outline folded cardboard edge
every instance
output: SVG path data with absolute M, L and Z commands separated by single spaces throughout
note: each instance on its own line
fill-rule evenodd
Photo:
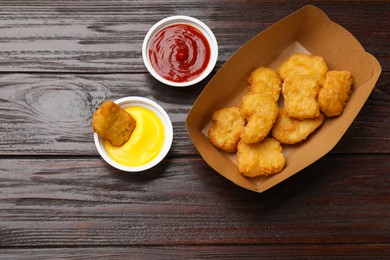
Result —
M 382 68 L 380 63 L 375 57 L 375 56 L 368 52 L 366 52 L 367 55 L 371 61 L 373 70 L 373 74 L 369 81 L 370 81 L 375 85 L 380 76 L 381 72 L 382 72 Z
M 203 150 L 203 148 L 196 145 L 194 145 L 204 160 L 215 170 L 234 183 L 247 189 L 258 192 L 261 191 L 257 185 L 249 179 L 246 178 L 237 173 L 225 174 L 223 172 L 224 169 L 219 169 L 218 164 L 216 165 L 214 161 L 223 156 L 220 152 L 216 152 Z M 271 30 L 275 27 L 287 22 L 291 19 L 294 19 L 294 16 L 302 15 L 303 17 L 308 14 L 321 17 L 325 19 L 330 19 L 323 11 L 316 7 L 311 5 L 307 5 L 282 19 L 254 37 L 248 42 Z M 192 108 L 185 121 L 189 135 L 193 144 L 204 141 L 205 140 L 199 140 L 205 138 L 202 133 L 200 137 L 200 131 L 205 122 L 199 122 L 196 126 L 191 124 L 195 112 Z M 197 107 L 197 113 L 204 114 L 203 109 L 207 110 L 207 107 L 203 106 L 200 101 L 200 96 L 207 95 L 208 87 L 206 86 L 204 90 L 200 94 L 197 99 L 194 103 L 193 108 Z M 237 175 L 241 180 L 237 183 Z M 232 169 L 236 169 L 236 167 L 229 167 Z M 245 183 L 246 184 L 243 186 L 239 184 Z M 230 160 L 227 161 L 232 164 Z M 233 53 L 232 57 L 235 55 Z M 226 65 L 228 61 L 224 64 Z
M 366 52 L 367 62 L 369 67 L 371 67 L 373 72 L 368 80 L 357 89 L 353 95 L 358 95 L 364 98 L 364 103 L 359 107 L 355 107 L 346 111 L 351 115 L 341 115 L 344 117 L 343 121 L 339 120 L 338 129 L 341 134 L 337 137 L 333 136 L 332 142 L 327 142 L 323 145 L 321 147 L 317 147 L 316 153 L 321 154 L 325 154 L 334 148 L 345 133 L 356 117 L 364 105 L 370 94 L 374 88 L 377 81 L 381 73 L 381 67 L 377 59 L 370 53 Z M 270 178 L 263 181 L 257 188 L 259 192 L 262 192 L 269 189 L 279 183 L 283 181 L 296 174 L 296 170 L 292 170 L 287 173 L 274 175 L 272 179 Z M 314 162 L 309 163 L 301 161 L 295 163 L 294 168 L 301 170 L 303 170 Z M 338 120 L 339 118 L 334 119 L 328 119 L 331 120 Z M 294 158 L 289 158 L 292 160 Z
M 192 141 L 196 148 L 202 157 L 209 165 L 211 167 L 226 178 L 238 185 L 242 187 L 250 190 L 259 192 L 258 184 L 257 185 L 249 179 L 244 177 L 236 172 L 225 172 L 224 169 L 220 169 L 221 164 L 215 164 L 215 160 L 225 160 L 224 155 L 215 149 L 211 150 L 205 149 L 206 145 L 198 145 L 209 141 L 200 133 L 203 126 L 199 120 L 193 120 L 193 116 L 198 118 L 199 114 L 204 115 L 208 107 L 201 104 L 201 97 L 208 94 L 206 93 L 211 90 L 209 87 L 210 81 L 200 94 L 194 103 L 193 107 L 187 116 L 185 121 L 189 135 Z M 275 27 L 287 22 L 296 16 L 303 15 L 303 17 L 308 14 L 321 17 L 328 20 L 330 18 L 321 10 L 311 5 L 308 5 L 298 10 L 284 18 L 258 34 L 235 52 L 236 53 L 247 44 L 257 38 L 261 35 L 267 33 Z M 234 165 L 229 169 L 237 169 Z M 222 66 L 223 68 L 230 59 Z M 196 125 L 191 125 L 195 121 Z M 231 164 L 231 160 L 226 159 Z M 210 156 L 206 156 L 207 153 Z M 234 57 L 234 53 L 232 57 Z
M 238 52 L 249 43 L 254 41 L 255 39 L 271 30 L 275 27 L 279 26 L 282 24 L 287 22 L 300 14 L 316 16 L 326 19 L 330 20 L 328 16 L 324 12 L 318 8 L 312 5 L 306 5 L 277 22 L 261 32 L 255 36 L 250 40 L 238 49 L 225 63 L 220 70 L 224 68 L 235 55 Z M 200 114 L 198 113 L 204 114 L 203 110 L 207 110 L 207 106 L 203 106 L 201 98 L 203 96 L 208 95 L 211 90 L 210 83 L 214 81 L 219 74 L 218 71 L 205 87 L 199 95 L 195 101 L 192 108 L 189 112 L 186 118 L 186 123 L 194 117 L 195 113 Z M 197 111 L 194 110 L 195 106 L 197 109 Z
M 371 66 L 373 72 L 370 78 L 355 91 L 354 95 L 359 95 L 365 98 L 363 105 L 354 109 L 350 109 L 348 112 L 352 115 L 346 116 L 341 125 L 338 125 L 342 128 L 340 131 L 341 135 L 336 137 L 338 138 L 332 142 L 328 142 L 323 146 L 318 148 L 320 153 L 327 153 L 336 146 L 339 141 L 345 133 L 363 107 L 370 94 L 374 88 L 377 81 L 378 80 L 382 70 L 379 61 L 370 53 L 366 52 L 365 54 L 367 57 L 367 61 Z M 279 183 L 294 175 L 296 172 L 292 171 L 287 174 L 281 175 L 282 174 L 274 175 L 272 180 L 269 178 L 267 179 L 259 185 L 257 187 L 258 192 L 262 192 L 267 190 Z M 296 164 L 295 168 L 302 170 L 313 163 L 308 164 L 301 161 L 302 164 Z M 336 120 L 339 118 L 331 119 L 332 120 Z
M 196 126 L 191 126 L 191 124 L 187 124 L 187 128 L 189 132 L 191 132 L 190 136 L 193 143 L 202 144 L 206 144 L 196 146 L 199 153 L 209 166 L 217 172 L 226 178 L 239 186 L 256 192 L 258 188 L 256 184 L 251 181 L 250 179 L 246 178 L 239 173 L 237 167 L 228 159 L 227 159 L 223 153 L 216 149 L 204 149 L 209 142 L 207 138 L 200 132 Z M 215 161 L 226 161 L 227 164 L 216 164 Z
M 268 189 L 291 176 L 297 172 L 282 176 L 278 176 L 271 181 L 266 181 L 258 185 L 244 177 L 237 177 L 236 173 L 231 173 L 225 174 L 224 169 L 219 169 L 218 165 L 222 165 L 220 164 L 215 165 L 215 159 L 225 159 L 221 153 L 217 151 L 212 152 L 207 149 L 207 145 L 199 145 L 207 141 L 203 135 L 195 138 L 194 133 L 198 136 L 203 126 L 199 125 L 201 120 L 194 120 L 198 124 L 191 127 L 191 113 L 199 113 L 199 109 L 203 110 L 207 110 L 206 106 L 197 106 L 197 107 L 189 113 L 186 119 L 186 123 L 188 131 L 193 143 L 198 145 L 195 145 L 201 155 L 210 166 L 215 170 L 228 179 L 240 186 L 253 191 L 262 192 Z M 316 11 L 313 13 L 309 12 L 310 16 L 319 16 L 328 20 L 331 20 L 322 11 L 315 7 L 311 6 L 307 6 L 293 13 L 254 37 L 255 38 L 259 37 L 262 34 L 284 21 L 288 20 L 288 18 L 299 12 L 310 9 Z M 367 88 L 370 93 L 371 92 L 380 74 L 381 69 L 378 61 L 370 54 L 369 54 L 372 61 L 371 64 L 375 65 L 375 71 L 370 75 L 372 80 L 369 80 L 370 83 L 366 83 L 361 87 Z M 201 96 L 205 94 L 204 91 L 206 92 L 208 85 L 195 101 L 194 106 L 199 105 L 198 102 Z M 357 39 L 344 28 L 335 23 L 336 25 L 341 27 L 345 31 L 361 46 Z M 329 152 L 337 143 L 338 141 L 331 146 L 327 148 Z M 343 135 L 350 124 L 350 123 L 348 123 L 344 132 Z M 376 75 L 376 79 L 371 76 L 374 74 Z M 204 148 L 209 151 L 203 151 Z M 353 116 L 352 120 L 357 117 Z M 208 154 L 208 156 L 204 156 L 204 154 Z M 213 157 L 209 155 L 213 153 Z M 302 169 L 308 166 L 307 164 Z M 366 97 L 368 98 L 369 92 Z M 361 47 L 363 51 L 365 49 Z M 204 112 L 200 113 L 204 114 Z M 339 139 L 341 138 L 342 134 Z

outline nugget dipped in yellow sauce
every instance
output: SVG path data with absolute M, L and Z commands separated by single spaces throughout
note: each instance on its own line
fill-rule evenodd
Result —
M 216 147 L 224 151 L 229 152 L 235 152 L 237 149 L 237 143 L 238 143 L 245 124 L 245 120 L 241 115 L 239 108 L 236 106 L 231 106 L 233 107 L 228 107 L 218 110 L 213 113 L 212 118 L 213 122 L 211 127 L 208 131 L 208 137 L 211 143 Z
M 318 100 L 321 110 L 326 116 L 331 117 L 338 116 L 342 113 L 347 102 L 349 98 L 353 81 L 352 77 L 350 72 L 346 71 L 329 71 L 326 75 L 324 84 L 318 95 Z
M 259 67 L 252 72 L 248 80 L 249 85 L 248 88 L 248 93 L 253 93 L 265 95 L 270 95 L 277 101 L 279 100 L 282 83 L 281 77 L 273 70 L 269 68 L 263 67 Z
M 111 100 L 106 100 L 94 113 L 92 119 L 92 127 L 94 131 L 101 137 L 110 141 L 111 144 L 115 146 L 120 146 L 128 141 L 136 125 L 135 119 L 128 113 L 121 108 Z

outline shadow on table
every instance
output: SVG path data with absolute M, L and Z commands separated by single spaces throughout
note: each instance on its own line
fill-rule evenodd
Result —
M 265 211 L 276 209 L 295 200 L 300 200 L 304 201 L 311 198 L 324 196 L 324 193 L 328 192 L 332 185 L 332 179 L 334 175 L 332 172 L 338 174 L 337 169 L 337 165 L 330 163 L 330 160 L 322 159 L 313 164 L 263 193 L 258 193 L 247 190 L 232 183 L 220 176 L 217 178 L 213 178 L 213 183 L 208 183 L 204 185 L 215 185 L 216 196 L 225 201 L 232 202 L 232 206 L 237 204 L 262 208 Z M 226 182 L 230 182 L 227 186 Z
M 146 183 L 155 179 L 161 178 L 164 174 L 170 163 L 170 161 L 168 160 L 162 160 L 161 162 L 152 168 L 141 172 L 132 172 L 126 173 L 128 172 L 117 171 L 111 172 L 111 176 L 123 182 L 140 183 Z

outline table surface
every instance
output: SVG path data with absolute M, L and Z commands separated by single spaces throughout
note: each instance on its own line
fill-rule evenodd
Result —
M 152 258 L 285 258 L 327 258 L 331 256 L 342 258 L 390 258 L 390 130 L 390 36 L 390 1 L 310 1 L 356 37 L 367 51 L 373 54 L 380 62 L 383 70 L 374 90 L 351 126 L 333 150 L 312 165 L 264 193 L 255 193 L 237 186 L 214 171 L 200 156 L 189 138 L 184 121 L 195 100 L 210 79 L 239 47 L 262 31 L 289 14 L 306 5 L 309 1 L 240 1 L 236 0 L 214 1 L 132 1 L 41 0 L 37 1 L 0 1 L 0 259 L 21 259 L 84 258 L 91 259 Z M 91 114 L 104 100 L 121 98 L 126 96 L 143 96 L 158 102 L 168 113 L 173 122 L 174 138 L 172 147 L 164 161 L 151 170 L 140 174 L 125 173 L 112 168 L 100 158 L 94 144 L 91 126 Z M 197 85 L 186 88 L 170 88 L 156 81 L 145 69 L 141 55 L 142 41 L 149 28 L 160 19 L 178 14 L 193 16 L 205 22 L 213 31 L 219 43 L 218 62 L 211 76 Z

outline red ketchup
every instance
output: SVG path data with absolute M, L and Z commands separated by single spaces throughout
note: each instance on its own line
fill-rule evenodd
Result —
M 149 55 L 152 67 L 159 75 L 167 80 L 174 82 L 188 82 L 198 77 L 206 68 L 210 59 L 210 46 L 207 40 L 201 31 L 191 25 L 183 24 L 176 24 L 164 28 L 155 35 L 151 41 L 149 48 Z

